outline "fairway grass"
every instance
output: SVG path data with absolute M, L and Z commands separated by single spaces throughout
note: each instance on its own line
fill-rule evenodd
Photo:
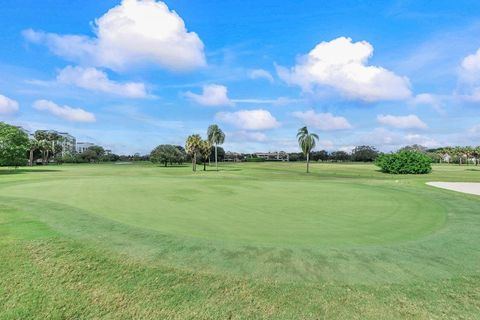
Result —
M 378 172 L 374 166 L 359 164 L 312 164 L 312 174 L 306 175 L 302 163 L 223 164 L 222 170 L 192 173 L 189 167 L 166 168 L 145 164 L 127 166 L 105 165 L 68 165 L 23 169 L 14 174 L 0 168 L 0 318 L 188 318 L 249 319 L 254 318 L 315 319 L 324 317 L 357 319 L 400 318 L 476 318 L 480 311 L 480 197 L 435 188 L 424 184 L 429 181 L 480 181 L 480 172 L 468 166 L 435 166 L 432 174 L 424 176 L 391 176 Z

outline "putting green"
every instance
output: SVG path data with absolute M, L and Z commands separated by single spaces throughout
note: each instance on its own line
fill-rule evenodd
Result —
M 95 216 L 99 216 L 137 227 L 152 229 L 164 234 L 187 238 L 200 238 L 208 241 L 263 246 L 299 246 L 310 247 L 383 244 L 420 238 L 440 228 L 444 223 L 446 214 L 442 207 L 417 195 L 404 189 L 400 190 L 393 185 L 384 184 L 380 185 L 322 180 L 316 181 L 262 180 L 250 181 L 246 180 L 230 181 L 200 177 L 183 176 L 177 177 L 128 177 L 102 176 L 59 180 L 13 185 L 4 189 L 9 196 L 51 201 L 81 209 Z

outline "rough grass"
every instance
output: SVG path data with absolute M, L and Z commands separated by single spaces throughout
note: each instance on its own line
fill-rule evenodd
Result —
M 480 198 L 425 186 L 424 181 L 480 181 L 480 172 L 470 171 L 474 167 L 436 166 L 429 176 L 387 176 L 369 165 L 313 165 L 311 176 L 304 174 L 302 164 L 259 163 L 224 166 L 223 171 L 192 174 L 187 167 L 164 168 L 147 165 L 121 166 L 107 165 L 56 166 L 26 169 L 15 174 L 0 174 L 0 319 L 63 318 L 266 319 L 303 319 L 336 318 L 344 319 L 453 318 L 475 319 L 480 313 L 480 255 L 479 250 Z

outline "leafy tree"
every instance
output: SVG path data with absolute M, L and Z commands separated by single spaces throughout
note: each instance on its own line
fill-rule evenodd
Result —
M 100 146 L 92 146 L 85 150 L 80 154 L 80 158 L 84 161 L 87 162 L 99 162 L 102 157 L 104 156 L 105 152 L 104 148 Z
M 29 158 L 29 166 L 33 166 L 34 160 L 35 151 L 36 151 L 40 149 L 40 145 L 39 141 L 34 138 L 33 138 L 31 139 L 30 139 L 28 144 Z
M 415 144 L 411 145 L 408 145 L 401 148 L 397 151 L 412 151 L 423 152 L 421 153 L 426 152 L 427 148 L 427 147 L 421 145 Z
M 358 146 L 354 148 L 352 152 L 351 159 L 354 161 L 371 162 L 375 160 L 379 153 L 378 152 L 373 146 L 367 146 L 363 145 L 365 146 Z
M 347 152 L 343 151 L 336 151 L 331 153 L 330 158 L 335 161 L 347 161 L 351 159 L 351 157 Z
M 222 147 L 218 146 L 217 149 L 217 157 L 219 161 L 224 161 L 225 157 L 225 151 Z M 209 161 L 215 161 L 215 146 L 211 146 L 211 150 L 209 158 Z
M 215 165 L 218 172 L 218 156 L 217 149 L 218 145 L 219 145 L 223 144 L 225 139 L 225 135 L 218 125 L 214 124 L 209 126 L 207 132 L 208 140 L 215 148 Z
M 309 159 L 310 153 L 314 148 L 319 138 L 317 134 L 309 132 L 307 127 L 306 126 L 299 129 L 297 135 L 298 142 L 301 149 L 304 154 L 305 154 L 307 163 L 307 168 L 306 172 L 309 173 Z
M 191 156 L 192 162 L 192 169 L 194 172 L 196 171 L 197 155 L 200 151 L 200 147 L 202 142 L 202 138 L 198 134 L 194 134 L 187 137 L 185 147 L 186 152 Z
M 150 161 L 157 163 L 162 163 L 166 168 L 168 164 L 178 163 L 182 163 L 184 158 L 183 154 L 176 146 L 172 145 L 159 145 L 151 152 L 150 157 Z
M 24 132 L 18 128 L 7 124 L 0 121 L 0 166 L 13 166 L 16 168 L 21 165 L 25 165 L 27 162 L 27 152 L 29 149 L 29 142 L 28 135 Z
M 397 174 L 425 174 L 431 172 L 432 169 L 431 164 L 431 160 L 428 156 L 423 153 L 416 151 L 410 151 L 400 151 L 396 153 L 392 154 L 384 154 L 379 156 L 376 160 L 376 165 L 380 167 L 382 171 L 386 173 Z
M 203 170 L 206 171 L 206 162 L 208 161 L 211 151 L 211 147 L 212 147 L 209 141 L 207 140 L 202 140 L 200 145 L 199 152 L 202 158 L 204 167 Z M 218 171 L 218 166 L 217 169 Z
M 314 161 L 325 161 L 329 160 L 329 155 L 327 151 L 325 150 L 319 150 L 321 151 L 313 152 L 312 151 L 311 158 Z
M 109 154 L 106 154 L 101 157 L 101 161 L 104 162 L 114 162 L 119 161 L 120 157 L 119 155 L 111 153 L 107 153 Z

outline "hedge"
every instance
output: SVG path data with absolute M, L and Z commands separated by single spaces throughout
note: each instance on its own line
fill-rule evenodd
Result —
M 394 174 L 425 174 L 430 173 L 432 169 L 431 164 L 432 160 L 426 155 L 420 152 L 416 151 L 401 151 L 396 153 L 390 154 L 385 154 L 381 155 L 376 159 L 375 164 L 381 168 L 382 172 Z

